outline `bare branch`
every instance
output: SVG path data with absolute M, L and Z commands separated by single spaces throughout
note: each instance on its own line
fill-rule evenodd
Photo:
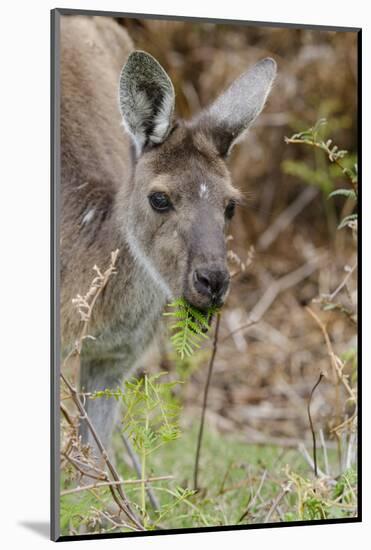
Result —
M 292 484 L 292 482 L 289 482 L 282 490 L 278 495 L 274 501 L 267 515 L 264 520 L 264 523 L 268 523 L 272 515 L 285 495 L 290 492 Z
M 93 489 L 104 487 L 111 487 L 126 484 L 128 485 L 146 483 L 174 479 L 175 476 L 169 475 L 162 476 L 152 477 L 145 479 L 133 479 L 114 481 L 100 482 L 93 484 L 84 486 L 80 486 L 72 489 L 61 491 L 61 496 L 63 496 L 80 492 Z
M 201 419 L 200 424 L 198 437 L 197 442 L 197 446 L 195 462 L 194 469 L 194 489 L 198 491 L 198 477 L 199 463 L 202 441 L 204 425 L 208 394 L 211 378 L 215 357 L 217 349 L 219 329 L 220 323 L 220 315 L 218 312 L 216 320 L 216 324 L 214 336 L 212 353 L 209 364 L 207 378 L 204 391 Z
M 327 449 L 326 442 L 324 438 L 323 430 L 321 429 L 320 428 L 319 432 L 321 444 L 322 447 L 324 460 L 325 470 L 326 475 L 329 476 L 330 474 L 329 466 Z
M 335 297 L 346 284 L 353 273 L 357 267 L 357 261 L 353 266 L 348 272 L 344 279 L 343 280 L 335 290 L 334 290 L 332 294 L 331 294 L 327 297 L 329 301 L 332 301 Z
M 303 192 L 282 212 L 278 216 L 274 221 L 263 233 L 259 238 L 257 245 L 257 249 L 261 251 L 265 250 L 274 242 L 281 232 L 285 230 L 300 213 L 319 193 L 319 189 L 313 186 L 310 186 L 305 188 Z
M 69 390 L 76 406 L 82 418 L 87 424 L 95 442 L 111 474 L 115 481 L 120 481 L 118 474 L 111 461 L 94 427 L 91 422 L 76 390 L 67 379 L 62 372 L 60 374 L 61 378 Z M 143 526 L 132 510 L 128 500 L 123 491 L 122 487 L 118 484 L 117 489 L 120 498 L 118 498 L 112 487 L 110 487 L 112 495 L 119 506 L 131 520 L 138 529 L 144 530 Z
M 249 513 L 250 509 L 252 509 L 256 502 L 259 496 L 267 476 L 267 470 L 264 470 L 260 483 L 251 501 L 249 502 L 247 507 L 245 511 L 240 517 L 237 523 L 240 523 Z
M 356 402 L 356 396 L 354 390 L 350 386 L 348 382 L 347 377 L 343 374 L 342 370 L 344 365 L 340 358 L 334 353 L 332 345 L 329 337 L 326 328 L 321 320 L 314 311 L 307 306 L 306 309 L 318 325 L 320 328 L 324 336 L 330 361 L 336 378 L 336 374 L 337 376 L 347 391 L 352 401 Z
M 238 332 L 246 330 L 251 326 L 259 322 L 281 292 L 286 291 L 308 277 L 322 265 L 326 258 L 323 254 L 311 260 L 299 268 L 273 282 L 253 308 L 249 315 L 247 322 L 231 332 L 221 340 L 221 344 Z
M 301 453 L 310 466 L 313 470 L 314 472 L 314 464 L 313 460 L 307 450 L 305 446 L 301 441 L 298 446 L 298 448 Z M 319 467 L 317 465 L 317 470 L 318 474 L 322 477 L 325 477 L 325 475 Z
M 319 385 L 323 377 L 323 373 L 320 373 L 319 377 L 317 381 L 313 387 L 311 391 L 307 406 L 307 412 L 310 425 L 310 428 L 312 436 L 313 450 L 313 454 L 314 472 L 316 477 L 318 477 L 317 456 L 316 442 L 316 438 L 310 407 L 311 407 L 311 403 L 314 393 L 316 389 Z

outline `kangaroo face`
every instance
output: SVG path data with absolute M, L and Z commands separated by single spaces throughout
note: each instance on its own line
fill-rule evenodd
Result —
M 234 82 L 211 106 L 189 122 L 173 123 L 174 91 L 170 79 L 157 61 L 143 52 L 133 52 L 121 72 L 120 87 L 120 105 L 124 126 L 132 138 L 136 154 L 133 186 L 129 201 L 129 211 L 124 213 L 127 223 L 124 230 L 126 239 L 135 258 L 151 276 L 154 285 L 161 287 L 167 299 L 183 296 L 196 307 L 204 309 L 212 305 L 221 306 L 226 298 L 229 286 L 229 276 L 226 261 L 225 230 L 233 215 L 240 194 L 231 184 L 226 158 L 233 144 L 261 111 L 275 74 L 275 62 L 269 59 L 263 60 Z
M 155 284 L 160 285 L 167 294 L 167 298 L 184 296 L 190 303 L 201 309 L 214 305 L 221 306 L 227 295 L 229 284 L 229 276 L 226 261 L 225 230 L 233 215 L 240 194 L 232 186 L 226 165 L 211 142 L 200 132 L 181 124 L 176 127 L 164 143 L 143 153 L 138 161 L 135 172 L 134 186 L 130 199 L 127 231 L 129 244 L 136 257 L 143 260 L 151 271 Z

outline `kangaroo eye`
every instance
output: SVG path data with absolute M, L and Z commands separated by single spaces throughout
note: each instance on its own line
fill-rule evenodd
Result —
M 151 205 L 154 210 L 164 212 L 169 210 L 172 206 L 169 196 L 162 192 L 155 192 L 148 196 Z
M 231 220 L 234 215 L 235 211 L 236 204 L 234 200 L 230 200 L 225 210 L 225 215 L 226 219 Z

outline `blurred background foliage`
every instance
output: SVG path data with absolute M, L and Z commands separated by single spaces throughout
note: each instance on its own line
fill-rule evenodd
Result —
M 357 512 L 357 222 L 339 229 L 340 221 L 355 212 L 356 200 L 347 194 L 328 197 L 335 189 L 353 189 L 348 177 L 323 150 L 303 144 L 285 142 L 285 138 L 314 126 L 322 117 L 328 121 L 318 129 L 318 138 L 348 151 L 340 163 L 354 172 L 357 159 L 357 33 L 317 30 L 124 18 L 117 21 L 127 29 L 136 47 L 150 53 L 165 67 L 175 87 L 177 116 L 188 119 L 211 102 L 230 82 L 258 60 L 271 55 L 278 63 L 278 75 L 265 109 L 242 142 L 234 147 L 229 163 L 234 183 L 247 199 L 232 221 L 228 243 L 231 252 L 232 288 L 221 316 L 218 345 L 207 405 L 205 434 L 200 464 L 201 489 L 184 508 L 172 509 L 183 497 L 163 493 L 181 485 L 185 491 L 192 486 L 194 457 L 211 344 L 211 339 L 193 356 L 180 359 L 173 349 L 165 322 L 154 347 L 141 362 L 142 373 L 166 372 L 164 380 L 184 382 L 172 387 L 173 397 L 182 407 L 180 422 L 181 437 L 149 457 L 148 472 L 153 475 L 172 474 L 175 480 L 155 490 L 163 508 L 171 511 L 168 527 L 186 527 L 356 516 Z M 65 495 L 62 505 L 62 523 L 66 532 L 74 533 L 86 515 L 89 529 L 97 529 L 97 506 L 93 509 L 87 494 L 86 512 L 81 512 L 81 501 L 76 508 L 75 495 Z M 117 431 L 115 442 L 116 460 L 122 478 L 133 475 L 123 455 L 122 442 Z M 312 434 L 308 416 L 308 401 L 317 441 L 319 478 L 313 474 Z M 128 495 L 135 500 L 138 489 L 128 487 Z
M 244 260 L 254 246 L 254 259 L 245 273 L 234 281 L 229 299 L 222 317 L 221 337 L 242 324 L 269 286 L 275 281 L 321 256 L 319 267 L 298 283 L 280 293 L 265 314 L 262 321 L 223 343 L 219 347 L 209 402 L 210 414 L 219 430 L 240 431 L 251 441 L 296 443 L 300 439 L 309 437 L 306 401 L 320 371 L 328 371 L 328 358 L 323 335 L 303 307 L 319 296 L 332 292 L 344 277 L 344 266 L 353 265 L 356 260 L 356 245 L 351 231 L 336 229 L 342 218 L 353 211 L 354 202 L 338 197 L 328 200 L 328 194 L 336 188 L 349 187 L 347 179 L 322 151 L 305 146 L 287 145 L 283 138 L 312 126 L 323 116 L 328 122 L 321 130 L 323 139 L 331 138 L 340 148 L 349 151 L 343 162 L 351 167 L 356 161 L 357 145 L 357 33 L 288 28 L 254 27 L 242 25 L 127 19 L 120 20 L 133 39 L 136 48 L 147 51 L 157 58 L 171 76 L 176 92 L 178 117 L 188 118 L 207 105 L 236 77 L 261 58 L 271 55 L 278 63 L 278 75 L 265 109 L 245 139 L 234 148 L 229 162 L 235 185 L 245 194 L 246 204 L 239 209 L 231 226 L 231 248 Z M 355 322 L 333 310 L 322 315 L 338 354 L 349 354 L 349 371 L 355 368 L 356 330 Z M 337 392 L 331 382 L 324 380 L 313 399 L 314 418 L 325 431 L 334 423 L 334 409 Z M 200 407 L 201 397 L 198 388 L 203 387 L 206 369 L 195 368 L 184 399 L 189 412 Z M 304 205 L 289 225 L 275 234 L 268 233 L 274 221 L 305 193 L 309 186 L 314 189 L 303 201 Z M 355 308 L 356 280 L 342 298 L 344 307 Z M 171 352 L 162 344 L 159 362 L 171 369 Z M 342 414 L 347 414 L 345 401 L 340 407 Z

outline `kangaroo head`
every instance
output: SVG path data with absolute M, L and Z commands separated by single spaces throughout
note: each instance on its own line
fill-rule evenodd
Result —
M 200 309 L 223 304 L 229 287 L 225 239 L 226 227 L 233 216 L 239 193 L 232 184 L 226 161 L 232 146 L 244 133 L 262 110 L 276 73 L 276 62 L 268 57 L 241 75 L 213 104 L 189 121 L 174 121 L 175 92 L 170 79 L 158 62 L 146 52 L 134 51 L 121 71 L 119 90 L 120 108 L 124 126 L 131 137 L 135 151 L 133 182 L 126 200 L 127 210 L 122 212 L 122 225 L 125 237 L 135 258 L 151 276 L 153 283 L 162 289 L 167 298 L 184 296 L 189 302 Z

